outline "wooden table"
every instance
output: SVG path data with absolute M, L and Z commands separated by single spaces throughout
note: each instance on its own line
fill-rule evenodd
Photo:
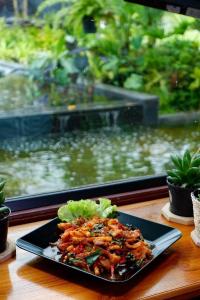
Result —
M 66 299 L 86 300 L 129 299 L 190 299 L 194 296 L 200 295 L 200 249 L 194 245 L 190 237 L 193 226 L 178 225 L 174 223 L 170 223 L 161 216 L 160 212 L 167 199 L 162 199 L 153 201 L 136 204 L 128 205 L 120 207 L 120 210 L 148 219 L 161 223 L 176 227 L 182 231 L 183 237 L 173 245 L 155 261 L 151 268 L 143 271 L 137 279 L 132 281 L 129 285 L 122 286 L 116 285 L 108 285 L 78 276 L 73 276 L 57 266 L 57 265 L 17 248 L 16 257 L 0 265 L 0 300 L 22 300 L 55 299 L 59 300 Z M 21 236 L 46 222 L 47 221 L 17 226 L 10 228 L 9 237 L 15 239 Z

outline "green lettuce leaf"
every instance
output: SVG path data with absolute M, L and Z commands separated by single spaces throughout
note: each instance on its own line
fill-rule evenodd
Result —
M 111 204 L 111 200 L 110 200 L 106 198 L 99 198 L 99 204 L 94 201 L 89 199 L 76 201 L 72 200 L 68 201 L 68 203 L 62 206 L 58 209 L 58 216 L 61 221 L 65 221 L 69 222 L 72 221 L 77 218 L 80 217 L 90 218 L 94 216 L 105 217 L 109 217 L 113 216 L 113 214 L 117 212 L 117 206 Z

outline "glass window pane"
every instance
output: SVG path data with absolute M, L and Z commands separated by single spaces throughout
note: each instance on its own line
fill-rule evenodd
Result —
M 171 153 L 183 153 L 185 149 L 198 151 L 200 135 L 200 30 L 200 20 L 190 17 L 176 14 L 118 0 L 86 1 L 53 1 L 53 7 L 50 0 L 40 1 L 23 1 L 10 1 L 0 5 L 0 138 L 0 176 L 6 179 L 6 192 L 8 196 L 27 195 L 61 190 L 93 184 L 100 184 L 118 180 L 133 179 L 144 176 L 165 174 Z

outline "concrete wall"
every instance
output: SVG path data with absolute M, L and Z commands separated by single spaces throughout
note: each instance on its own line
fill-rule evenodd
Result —
M 77 107 L 72 110 L 65 108 L 46 109 L 35 111 L 31 111 L 21 110 L 21 113 L 16 111 L 0 114 L 0 140 L 8 138 L 24 136 L 37 136 L 52 133 L 62 133 L 73 130 L 81 129 L 86 130 L 92 128 L 96 128 L 104 126 L 109 127 L 115 127 L 119 125 L 141 125 L 143 120 L 143 109 L 141 105 L 133 103 L 128 103 L 123 101 L 113 102 L 114 103 L 106 106 L 89 106 L 91 107 L 84 106 Z
M 141 122 L 145 125 L 157 125 L 158 123 L 159 98 L 157 96 L 148 94 L 135 92 L 131 91 L 121 88 L 110 85 L 102 84 L 97 84 L 95 90 L 96 93 L 102 95 L 106 96 L 111 99 L 116 100 L 128 100 L 136 103 L 142 105 L 143 109 L 143 122 Z

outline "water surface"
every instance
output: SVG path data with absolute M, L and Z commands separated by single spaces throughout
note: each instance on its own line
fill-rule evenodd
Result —
M 36 139 L 29 138 L 9 139 L 0 143 L 0 175 L 7 179 L 6 190 L 8 196 L 26 195 L 52 191 L 56 191 L 90 184 L 107 182 L 115 180 L 148 175 L 160 174 L 164 173 L 171 154 L 183 152 L 187 148 L 194 150 L 199 147 L 200 135 L 199 125 L 190 127 L 162 128 L 144 128 L 140 127 L 122 128 L 117 127 L 113 128 L 104 128 L 94 131 L 85 132 L 79 131 L 58 135 L 51 135 Z

